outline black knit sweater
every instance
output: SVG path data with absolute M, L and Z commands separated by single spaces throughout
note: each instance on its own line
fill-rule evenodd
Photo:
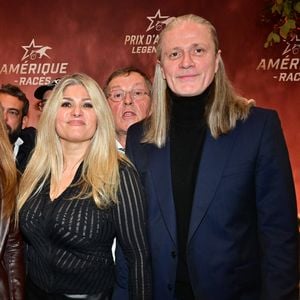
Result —
M 186 248 L 189 226 L 190 217 L 193 203 L 193 199 L 198 168 L 201 157 L 203 142 L 206 130 L 205 109 L 208 100 L 209 88 L 203 94 L 191 97 L 179 97 L 170 91 L 168 91 L 171 102 L 170 136 L 171 154 L 171 168 L 173 192 L 174 202 L 176 211 L 177 229 L 178 253 L 178 259 L 176 287 L 176 294 L 179 299 L 194 299 L 190 283 L 186 258 Z

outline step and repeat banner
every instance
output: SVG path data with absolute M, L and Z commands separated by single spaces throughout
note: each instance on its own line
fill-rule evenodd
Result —
M 257 105 L 278 110 L 288 146 L 295 180 L 298 202 L 298 210 L 300 214 L 300 32 L 299 17 L 300 1 L 274 0 L 227 0 L 223 1 L 215 0 L 176 0 L 163 2 L 158 0 L 147 1 L 95 0 L 79 1 L 75 0 L 63 1 L 15 1 L 1 2 L 0 35 L 0 84 L 11 83 L 20 86 L 30 100 L 30 116 L 28 126 L 36 126 L 39 114 L 33 94 L 37 86 L 46 84 L 55 79 L 74 72 L 84 72 L 93 77 L 102 87 L 109 74 L 117 68 L 131 65 L 141 68 L 151 77 L 153 76 L 157 38 L 167 18 L 189 13 L 197 14 L 206 18 L 214 24 L 218 31 L 222 53 L 229 77 L 239 92 L 245 97 L 255 99 Z

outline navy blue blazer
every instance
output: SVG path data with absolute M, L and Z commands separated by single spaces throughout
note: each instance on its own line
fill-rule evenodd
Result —
M 278 115 L 275 111 L 254 107 L 246 121 L 239 121 L 235 129 L 217 139 L 213 138 L 207 129 L 196 184 L 190 223 L 186 256 L 191 282 L 196 299 L 219 300 L 298 299 L 298 237 L 296 199 L 289 157 Z M 130 127 L 127 138 L 127 154 L 136 166 L 140 174 L 146 194 L 148 212 L 148 235 L 152 262 L 153 286 L 153 300 L 175 300 L 174 291 L 176 276 L 177 257 L 176 216 L 172 192 L 169 142 L 161 149 L 151 144 L 144 144 L 140 142 L 143 131 L 142 123 Z M 117 285 L 113 299 L 126 299 L 126 262 L 118 249 L 117 254 Z

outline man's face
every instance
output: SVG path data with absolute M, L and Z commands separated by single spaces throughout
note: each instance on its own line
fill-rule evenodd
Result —
M 165 33 L 162 42 L 161 64 L 163 75 L 167 82 L 170 89 L 176 94 L 180 96 L 194 96 L 202 93 L 211 83 L 218 68 L 220 53 L 219 51 L 216 55 L 216 51 L 212 37 L 208 26 L 192 22 L 185 21 L 179 24 Z
M 133 124 L 144 119 L 149 115 L 150 111 L 151 101 L 150 96 L 150 92 L 144 79 L 140 74 L 135 72 L 131 72 L 130 75 L 126 74 L 118 76 L 111 80 L 108 86 L 108 94 L 115 93 L 119 91 L 124 92 L 125 98 L 117 102 L 113 101 L 112 97 L 108 96 L 109 105 L 110 105 L 113 115 L 117 133 L 117 135 L 126 135 L 129 127 Z M 132 95 L 132 91 L 142 92 L 142 96 L 135 99 Z
M 4 120 L 6 124 L 9 136 L 11 143 L 14 143 L 18 137 L 22 128 L 23 124 L 22 110 L 24 105 L 25 104 L 16 97 L 7 94 L 1 93 L 0 94 L 0 105 L 2 106 L 3 110 L 3 114 Z

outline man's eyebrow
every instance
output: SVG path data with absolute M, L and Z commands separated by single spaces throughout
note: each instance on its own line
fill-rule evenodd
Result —
M 140 81 L 142 82 L 137 82 L 133 84 L 133 87 L 140 86 L 144 86 L 145 84 L 145 82 Z
M 8 108 L 7 110 L 11 111 L 15 111 L 20 112 L 22 110 L 15 108 Z
M 122 89 L 121 85 L 113 85 L 109 87 L 110 91 L 112 89 Z
M 181 50 L 182 48 L 178 46 L 175 46 L 167 50 L 168 51 Z
M 145 84 L 145 82 L 139 81 L 141 82 L 137 82 L 132 85 L 134 89 L 136 86 L 144 86 Z M 110 90 L 115 89 L 123 89 L 121 85 L 114 85 L 110 87 Z

